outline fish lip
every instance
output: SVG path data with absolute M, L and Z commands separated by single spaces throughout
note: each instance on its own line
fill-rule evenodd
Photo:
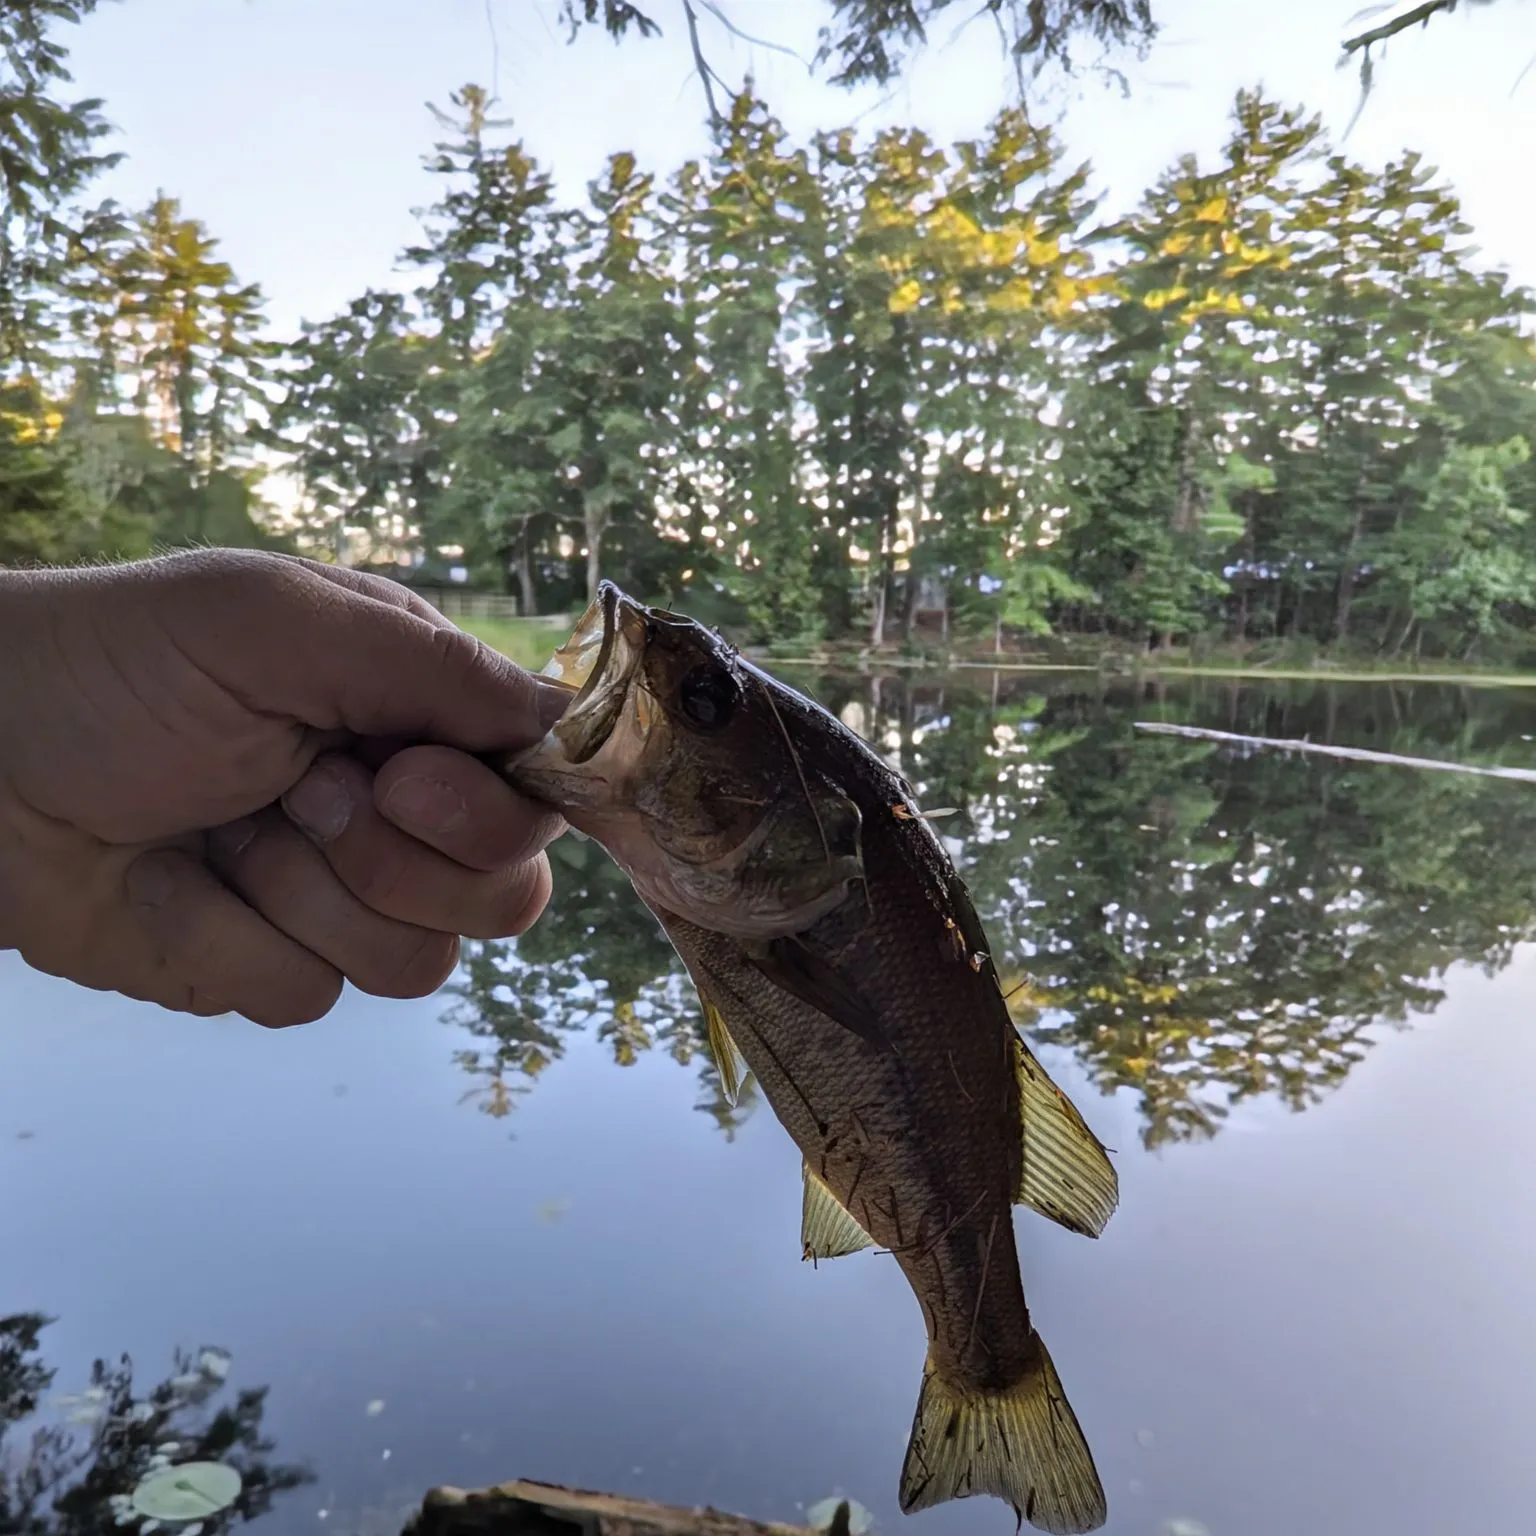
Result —
M 584 669 L 583 657 L 598 636 L 598 654 L 581 677 L 570 705 L 534 751 L 543 753 L 555 744 L 566 764 L 585 763 L 602 749 L 614 730 L 644 654 L 648 611 L 608 580 L 600 584 L 597 597 L 581 617 L 570 636 L 543 670 L 543 675 L 569 687 L 568 674 Z

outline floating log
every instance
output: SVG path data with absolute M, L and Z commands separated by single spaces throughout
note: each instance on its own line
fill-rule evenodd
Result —
M 1438 759 L 1420 758 L 1294 739 L 1254 737 L 1225 731 L 1160 722 L 1135 722 L 1135 729 L 1145 732 L 1264 750 L 1308 753 L 1341 759 L 1425 770 L 1433 770 L 1532 783 L 1536 783 L 1536 769 L 1476 766 Z
M 829 1530 L 813 1532 L 803 1527 L 761 1522 L 709 1508 L 674 1507 L 627 1496 L 579 1490 L 524 1480 L 518 1480 L 471 1492 L 450 1486 L 433 1489 L 401 1536 L 848 1536 L 848 1504 L 840 1505 Z

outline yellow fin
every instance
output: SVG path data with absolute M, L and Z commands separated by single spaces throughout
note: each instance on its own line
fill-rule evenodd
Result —
M 1105 1150 L 1066 1095 L 1051 1080 L 1021 1038 L 1016 1038 L 1024 1143 L 1023 1178 L 1019 1201 L 1068 1229 L 1094 1238 L 1100 1235 L 1117 1206 L 1119 1180 Z
M 720 1076 L 722 1090 L 729 1104 L 733 1106 L 737 1103 L 743 1075 L 740 1054 L 728 1031 L 724 1018 L 717 1007 L 701 993 L 700 998 L 705 1021 L 708 1048 Z
M 803 1164 L 804 1193 L 802 1223 L 803 1259 L 818 1260 L 843 1256 L 873 1245 L 874 1240 L 837 1199 L 830 1189 L 807 1165 Z
M 1036 1357 L 1021 1380 L 1003 1393 L 985 1393 L 951 1386 L 935 1371 L 930 1350 L 901 1479 L 900 1506 L 908 1514 L 954 1499 L 987 1493 L 1010 1503 L 1021 1519 L 1049 1533 L 1083 1533 L 1099 1528 L 1108 1516 L 1105 1497 L 1090 1451 L 1039 1335 L 1034 1338 Z

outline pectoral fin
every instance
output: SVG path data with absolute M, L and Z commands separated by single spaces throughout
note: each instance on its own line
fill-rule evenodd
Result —
M 828 1259 L 852 1253 L 873 1245 L 874 1240 L 837 1199 L 830 1189 L 807 1165 L 803 1164 L 804 1192 L 802 1226 L 803 1258 L 811 1260 Z
M 743 1075 L 743 1060 L 728 1031 L 723 1015 L 706 994 L 695 986 L 699 993 L 706 1029 L 708 1049 L 716 1067 L 727 1102 L 734 1106 L 737 1102 Z
M 1015 1039 L 1024 1139 L 1023 1178 L 1019 1201 L 1070 1230 L 1095 1238 L 1100 1235 L 1118 1203 L 1118 1178 L 1102 1144 L 1097 1140 L 1067 1096 L 1054 1084 L 1020 1037 Z
M 837 970 L 792 935 L 753 947 L 746 956 L 767 980 L 879 1049 L 890 1049 L 889 1042 L 874 1010 Z

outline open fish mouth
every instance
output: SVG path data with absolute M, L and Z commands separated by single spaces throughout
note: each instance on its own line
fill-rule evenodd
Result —
M 589 760 L 606 744 L 621 716 L 646 648 L 647 610 L 606 580 L 570 635 L 541 671 L 541 675 L 576 692 L 573 700 L 537 752 L 553 741 L 566 763 L 578 764 Z

